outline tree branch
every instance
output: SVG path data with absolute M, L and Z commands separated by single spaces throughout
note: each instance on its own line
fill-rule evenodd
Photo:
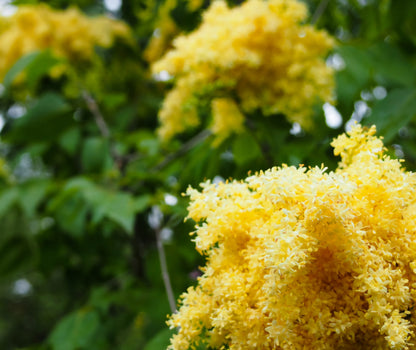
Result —
M 110 136 L 110 131 L 100 110 L 96 101 L 95 100 L 88 91 L 84 90 L 82 92 L 82 96 L 89 110 L 94 117 L 96 123 L 101 133 L 104 138 L 109 138 Z
M 166 156 L 163 160 L 151 169 L 153 171 L 157 171 L 162 169 L 170 163 L 181 156 L 186 153 L 193 148 L 199 143 L 203 141 L 209 137 L 212 133 L 209 129 L 205 129 L 198 134 L 192 138 L 187 142 L 183 144 L 179 150 Z
M 174 295 L 173 290 L 171 284 L 170 278 L 167 265 L 165 252 L 162 240 L 160 234 L 160 227 L 154 229 L 156 237 L 157 246 L 159 259 L 161 268 L 162 276 L 167 296 L 172 314 L 176 312 L 176 304 Z

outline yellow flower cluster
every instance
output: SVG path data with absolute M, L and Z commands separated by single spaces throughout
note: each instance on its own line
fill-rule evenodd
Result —
M 190 196 L 189 217 L 198 222 L 195 241 L 198 250 L 207 256 L 207 263 L 196 287 L 189 288 L 183 295 L 180 310 L 168 320 L 171 327 L 179 327 L 179 333 L 173 336 L 169 349 L 181 350 L 194 348 L 201 343 L 212 349 L 248 350 L 275 349 L 328 349 L 414 349 L 416 342 L 414 333 L 416 290 L 416 174 L 403 170 L 400 162 L 385 155 L 382 141 L 375 136 L 375 127 L 365 129 L 356 125 L 347 135 L 342 135 L 333 141 L 334 153 L 342 158 L 336 172 L 328 172 L 322 167 L 311 168 L 282 166 L 253 175 L 244 180 L 218 184 L 204 183 L 202 193 L 192 188 L 186 193 Z
M 103 16 L 92 18 L 87 17 L 78 10 L 74 8 L 63 11 L 55 10 L 43 4 L 21 6 L 13 16 L 0 18 L 0 77 L 2 79 L 11 66 L 24 55 L 37 50 L 50 49 L 56 55 L 73 61 L 78 60 L 90 60 L 94 54 L 94 46 L 110 47 L 116 37 L 128 38 L 129 32 L 128 26 L 119 21 Z
M 178 37 L 174 42 L 174 49 L 169 52 L 152 67 L 154 73 L 165 71 L 178 79 L 176 85 L 166 97 L 159 117 L 161 122 L 160 135 L 163 139 L 167 139 L 187 129 L 194 114 L 188 110 L 197 108 L 189 102 L 194 94 L 218 88 L 218 92 L 226 97 L 234 98 L 243 112 L 250 112 L 256 109 L 261 109 L 265 115 L 284 113 L 290 121 L 297 122 L 306 129 L 312 125 L 311 119 L 312 107 L 318 99 L 332 100 L 333 72 L 325 63 L 323 58 L 333 46 L 333 40 L 324 32 L 302 23 L 306 20 L 307 12 L 305 5 L 297 0 L 248 0 L 240 6 L 228 8 L 225 1 L 214 1 L 204 14 L 201 26 L 194 32 L 188 35 Z M 225 122 L 233 131 L 233 124 Z

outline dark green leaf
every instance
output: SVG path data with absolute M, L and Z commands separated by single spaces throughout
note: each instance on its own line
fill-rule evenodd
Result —
M 30 266 L 33 261 L 35 249 L 29 230 L 30 230 L 29 223 L 19 209 L 16 206 L 13 210 L 9 210 L 6 215 L 3 216 L 0 221 L 0 279 L 9 278 L 17 275 Z
M 166 349 L 167 347 L 170 343 L 170 339 L 173 335 L 173 331 L 169 329 L 164 329 L 155 335 L 146 345 L 144 349 L 145 350 L 157 350 Z
M 75 236 L 82 236 L 85 230 L 85 226 L 88 212 L 88 207 L 80 194 L 76 193 L 71 196 L 64 192 L 65 197 L 69 197 L 70 198 L 57 197 L 50 203 L 49 208 L 50 211 L 55 217 L 60 226 L 65 230 Z
M 81 138 L 80 130 L 77 128 L 71 128 L 62 134 L 59 140 L 59 143 L 63 149 L 69 153 L 70 155 L 74 155 L 76 152 L 78 148 Z
M 112 94 L 107 94 L 104 96 L 103 97 L 103 101 L 107 107 L 107 108 L 112 109 L 114 109 L 118 107 L 124 103 L 126 99 L 126 95 L 122 93 L 110 93 Z
M 143 212 L 149 205 L 151 200 L 151 196 L 149 195 L 141 195 L 134 199 L 135 203 L 135 208 L 137 213 Z
M 371 80 L 371 76 L 372 64 L 371 57 L 366 49 L 367 48 L 362 49 L 354 46 L 341 46 L 336 50 L 341 56 L 345 63 L 345 68 L 336 74 L 337 92 L 339 103 L 348 105 L 352 105 L 354 101 L 358 99 L 362 90 L 367 87 Z
M 20 194 L 19 199 L 20 205 L 24 211 L 27 216 L 33 216 L 37 207 L 46 194 L 47 189 L 49 185 L 49 180 L 35 180 L 26 183 L 20 186 L 19 190 Z
M 14 235 L 7 238 L 9 239 L 2 239 L 0 242 L 0 277 L 3 278 L 9 277 L 16 274 L 20 272 L 27 267 L 30 263 L 32 259 L 33 255 L 33 250 L 32 246 L 27 238 L 22 235 Z
M 9 89 L 13 82 L 15 78 L 27 68 L 37 57 L 40 53 L 39 51 L 35 51 L 28 54 L 20 58 L 9 70 L 5 76 L 3 80 L 3 84 L 6 89 Z
M 416 82 L 416 71 L 412 62 L 396 47 L 385 42 L 381 42 L 371 47 L 369 51 L 373 58 L 371 62 L 376 76 L 375 77 L 379 84 L 391 83 L 397 85 L 407 86 L 412 87 Z
M 19 191 L 17 187 L 12 187 L 5 189 L 0 195 L 0 217 L 4 215 L 17 201 L 19 197 Z
M 97 224 L 105 217 L 118 224 L 128 233 L 132 233 L 135 215 L 148 207 L 151 197 L 148 195 L 144 195 L 134 198 L 131 194 L 119 191 L 119 192 L 111 190 L 105 189 L 84 178 L 75 178 L 65 185 L 65 194 L 60 196 L 64 201 L 68 197 L 81 195 L 84 199 L 84 203 L 88 206 L 92 213 L 92 223 Z
M 232 146 L 232 151 L 234 156 L 235 162 L 239 165 L 243 165 L 248 163 L 253 160 L 261 156 L 261 150 L 258 144 L 254 138 L 248 133 L 244 133 L 237 136 Z
M 376 124 L 378 133 L 384 136 L 385 143 L 389 143 L 394 138 L 398 131 L 410 121 L 416 114 L 416 90 L 412 89 L 396 89 L 390 92 L 389 92 L 386 98 L 380 101 L 375 105 L 369 118 L 365 119 L 364 121 L 366 125 Z
M 37 100 L 34 105 L 30 107 L 25 115 L 15 121 L 12 125 L 11 131 L 7 136 L 10 141 L 22 143 L 53 140 L 61 133 L 70 126 L 75 124 L 75 121 L 69 113 L 70 107 L 60 94 L 52 93 L 46 93 Z
M 53 350 L 72 350 L 87 349 L 89 345 L 94 342 L 94 336 L 100 325 L 100 320 L 98 315 L 95 311 L 81 309 L 70 314 L 60 321 L 54 329 L 49 337 L 48 341 Z
M 28 65 L 25 71 L 26 75 L 26 82 L 29 87 L 33 88 L 37 83 L 40 78 L 50 72 L 51 68 L 58 63 L 63 61 L 59 59 L 55 56 L 54 56 L 50 50 L 46 50 L 39 53 Z
M 136 211 L 136 207 L 135 203 L 131 195 L 119 192 L 117 193 L 107 193 L 105 200 L 102 204 L 104 207 L 104 211 L 107 217 L 122 226 L 126 232 L 131 233 L 133 232 L 134 219 Z
M 83 166 L 86 172 L 99 172 L 103 170 L 106 164 L 106 161 L 109 155 L 109 149 L 108 140 L 98 137 L 93 137 L 86 139 L 83 147 L 81 157 Z

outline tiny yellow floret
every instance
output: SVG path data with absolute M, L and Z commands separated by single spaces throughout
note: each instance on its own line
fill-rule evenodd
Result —
M 202 191 L 190 188 L 186 193 L 190 196 L 189 217 L 196 221 L 195 242 L 197 250 L 208 259 L 196 287 L 191 287 L 181 297 L 179 312 L 171 316 L 168 322 L 172 328 L 178 327 L 178 334 L 173 336 L 169 350 L 196 349 L 197 344 L 214 349 L 249 350 L 311 349 L 316 350 L 351 349 L 415 349 L 416 297 L 416 174 L 404 170 L 399 160 L 391 159 L 387 156 L 381 139 L 375 136 L 376 127 L 366 128 L 357 125 L 333 141 L 334 152 L 342 157 L 337 170 L 329 173 L 323 166 L 314 168 L 283 166 L 255 174 L 242 181 L 214 184 L 208 181 L 202 184 Z

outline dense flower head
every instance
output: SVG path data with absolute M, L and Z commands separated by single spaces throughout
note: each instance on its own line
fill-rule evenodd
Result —
M 204 14 L 202 23 L 198 29 L 188 35 L 181 36 L 173 41 L 174 49 L 153 65 L 154 73 L 166 71 L 177 79 L 175 87 L 167 95 L 159 116 L 161 123 L 160 134 L 162 138 L 168 139 L 194 125 L 194 106 L 191 101 L 194 94 L 200 94 L 207 90 L 223 97 L 233 98 L 243 113 L 248 113 L 260 108 L 265 115 L 284 113 L 290 121 L 297 122 L 305 128 L 311 127 L 312 106 L 319 100 L 332 100 L 333 72 L 325 63 L 324 58 L 333 45 L 333 41 L 328 34 L 303 23 L 307 16 L 306 5 L 296 0 L 249 0 L 233 8 L 228 8 L 225 1 L 214 1 Z M 233 130 L 232 123 L 224 122 L 229 128 Z
M 180 310 L 169 319 L 170 327 L 179 327 L 179 333 L 172 338 L 170 348 L 175 350 L 194 349 L 201 343 L 210 348 L 235 350 L 264 349 L 414 349 L 416 344 L 414 336 L 416 288 L 416 175 L 403 169 L 399 160 L 390 159 L 385 153 L 382 140 L 375 136 L 375 126 L 368 129 L 357 126 L 333 141 L 334 153 L 342 158 L 336 172 L 328 172 L 323 166 L 314 168 L 283 166 L 255 174 L 242 181 L 214 184 L 208 181 L 202 184 L 202 192 L 191 188 L 186 192 L 191 198 L 189 217 L 196 221 L 195 243 L 198 251 L 207 256 L 206 265 L 196 287 L 191 287 L 182 297 Z
M 72 61 L 81 60 L 88 60 L 92 58 L 95 46 L 110 47 L 116 37 L 129 37 L 129 31 L 128 26 L 119 21 L 103 16 L 91 18 L 84 15 L 78 10 L 74 8 L 62 11 L 52 9 L 45 4 L 19 6 L 17 11 L 12 17 L 0 17 L 0 78 L 1 80 L 12 65 L 24 55 L 39 50 L 50 49 L 55 55 Z

